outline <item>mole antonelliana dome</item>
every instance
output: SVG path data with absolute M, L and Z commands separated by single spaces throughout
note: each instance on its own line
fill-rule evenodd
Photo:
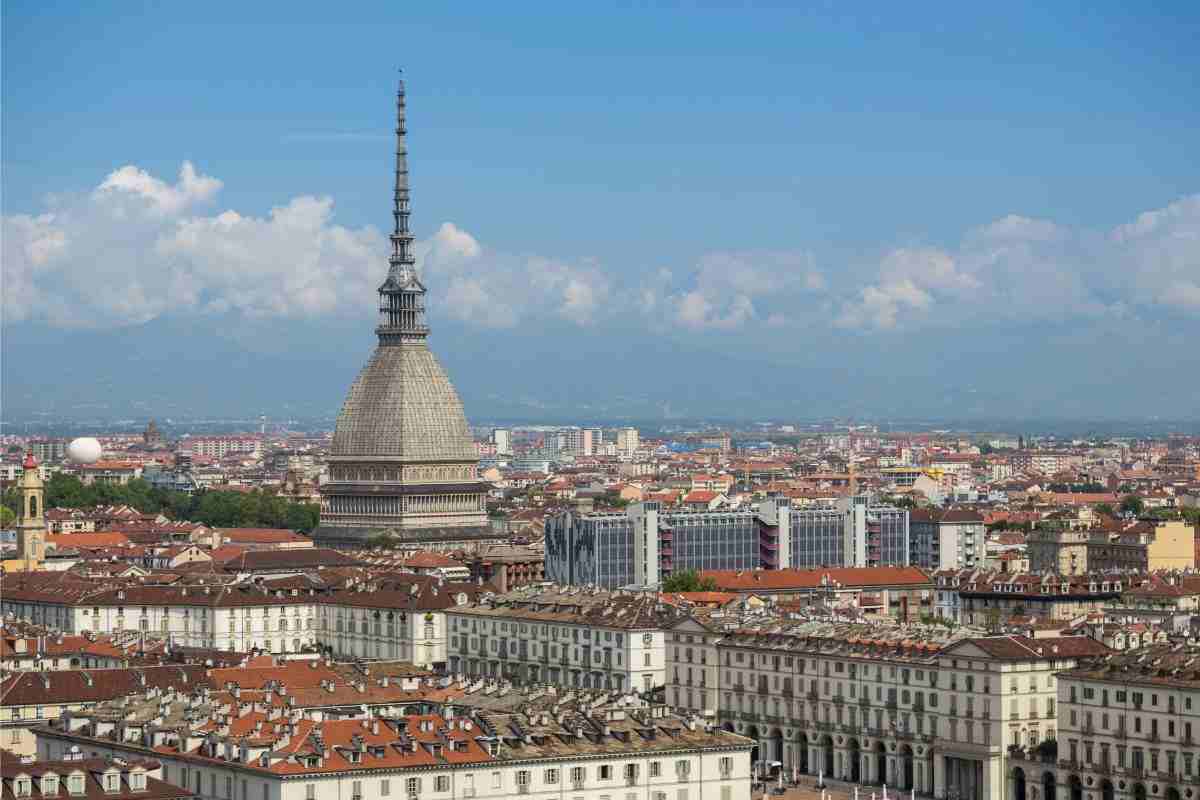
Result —
M 379 535 L 400 536 L 411 542 L 460 542 L 490 535 L 486 512 L 487 485 L 478 480 L 478 457 L 458 395 L 427 344 L 429 330 L 425 320 L 426 289 L 416 273 L 409 222 L 410 211 L 405 120 L 405 94 L 402 82 L 397 93 L 396 165 L 393 207 L 394 224 L 388 274 L 379 289 L 378 346 L 350 389 L 337 420 L 329 462 L 329 479 L 322 487 L 321 523 L 315 537 L 336 546 L 363 546 Z
M 332 455 L 366 458 L 384 457 L 401 461 L 476 460 L 478 456 L 468 429 L 461 401 L 438 361 L 422 340 L 419 344 L 380 345 L 353 384 L 338 417 L 332 444 Z

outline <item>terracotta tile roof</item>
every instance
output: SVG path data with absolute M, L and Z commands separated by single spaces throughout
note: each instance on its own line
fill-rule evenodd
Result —
M 54 545 L 57 549 L 78 548 L 93 548 L 130 545 L 130 540 L 125 534 L 111 531 L 99 531 L 95 532 L 83 532 L 56 534 L 47 535 L 46 543 Z
M 217 530 L 233 544 L 265 544 L 303 542 L 312 540 L 292 530 L 282 529 L 250 528 L 218 528 Z
M 947 649 L 947 653 L 953 653 L 956 649 L 971 646 L 978 647 L 994 658 L 1009 660 L 1035 660 L 1053 657 L 1075 658 L 1104 655 L 1112 652 L 1110 648 L 1098 641 L 1086 636 L 1068 636 L 1049 639 L 1034 639 L 1024 636 L 998 636 L 964 639 Z
M 195 797 L 193 793 L 147 775 L 145 788 L 134 789 L 129 785 L 130 770 L 152 772 L 160 768 L 160 763 L 152 759 L 113 761 L 101 758 L 66 761 L 37 761 L 26 764 L 6 753 L 0 760 L 0 778 L 4 786 L 0 795 L 5 800 L 16 800 L 13 783 L 19 775 L 31 778 L 31 794 L 24 795 L 25 800 L 41 800 L 45 797 L 74 798 L 81 800 L 130 800 L 136 798 L 147 800 L 172 800 Z M 41 790 L 41 777 L 47 774 L 55 774 L 60 778 L 57 794 L 43 796 Z M 81 772 L 84 776 L 84 791 L 79 793 L 67 791 L 67 777 Z M 103 780 L 105 773 L 116 769 L 120 777 L 120 789 L 113 791 L 105 788 Z
M 172 665 L 119 669 L 67 670 L 16 673 L 0 682 L 0 705 L 42 705 L 102 701 L 116 698 L 153 687 L 164 689 L 171 687 L 188 692 L 198 684 L 208 683 L 204 667 L 195 665 Z

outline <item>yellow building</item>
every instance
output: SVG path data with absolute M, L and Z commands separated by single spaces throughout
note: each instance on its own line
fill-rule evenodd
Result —
M 1154 526 L 1153 535 L 1147 546 L 1148 566 L 1150 571 L 1161 570 L 1191 569 L 1196 567 L 1195 546 L 1195 528 L 1180 520 L 1146 523 Z

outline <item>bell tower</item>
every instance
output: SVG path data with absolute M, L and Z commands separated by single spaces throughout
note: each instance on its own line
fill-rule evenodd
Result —
M 37 460 L 30 450 L 23 463 L 23 471 L 17 487 L 21 497 L 21 504 L 17 527 L 17 546 L 18 558 L 24 561 L 26 569 L 35 569 L 44 559 L 47 528 L 44 513 L 44 484 L 40 476 Z

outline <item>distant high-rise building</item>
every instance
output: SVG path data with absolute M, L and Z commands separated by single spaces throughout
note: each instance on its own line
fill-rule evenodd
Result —
M 595 445 L 600 439 L 600 432 L 595 429 L 572 428 L 558 433 L 559 450 L 577 456 L 590 456 L 594 454 Z
M 425 317 L 426 288 L 417 275 L 409 226 L 410 202 L 407 161 L 404 81 L 398 89 L 392 247 L 387 277 L 379 289 L 378 346 L 350 389 L 337 420 L 328 466 L 330 479 L 322 487 L 321 523 L 314 536 L 319 542 L 346 547 L 360 546 L 381 533 L 417 546 L 438 548 L 461 542 L 492 538 L 486 514 L 487 485 L 479 480 L 477 454 L 458 395 L 427 343 L 429 331 Z
M 29 448 L 38 462 L 45 463 L 60 461 L 66 457 L 67 439 L 43 439 L 30 442 Z
M 508 429 L 497 428 L 493 431 L 492 440 L 495 446 L 497 455 L 512 455 L 511 435 Z
M 636 452 L 640 444 L 639 431 L 635 428 L 630 427 L 617 430 L 616 436 L 616 447 L 619 455 L 631 455 Z

